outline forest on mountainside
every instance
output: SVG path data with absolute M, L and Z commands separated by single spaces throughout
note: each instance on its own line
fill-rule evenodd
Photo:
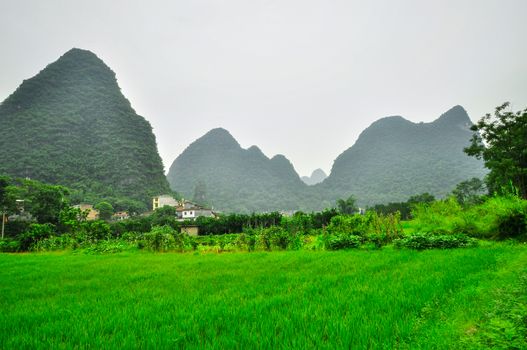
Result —
M 129 102 L 122 94 L 116 80 L 115 73 L 94 54 L 86 50 L 72 49 L 32 78 L 24 81 L 0 106 L 0 147 L 3 151 L 0 174 L 39 180 L 49 183 L 67 186 L 73 190 L 72 197 L 73 201 L 84 201 L 95 203 L 102 199 L 140 201 L 145 207 L 150 201 L 150 196 L 170 191 L 163 170 L 163 165 L 157 151 L 156 141 L 150 123 L 135 113 Z

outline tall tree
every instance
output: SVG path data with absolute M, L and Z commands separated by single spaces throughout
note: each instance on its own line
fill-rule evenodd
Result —
M 337 200 L 337 206 L 340 213 L 345 214 L 354 214 L 358 212 L 359 210 L 356 204 L 356 200 L 354 196 L 352 195 L 345 199 L 341 199 Z
M 477 204 L 482 202 L 486 189 L 484 182 L 478 178 L 472 178 L 472 179 L 464 181 L 458 184 L 452 193 L 456 198 L 459 203 L 464 206 L 472 205 Z
M 109 203 L 105 201 L 98 203 L 94 208 L 99 211 L 99 218 L 103 220 L 110 220 L 113 214 L 114 214 L 114 210 L 113 206 Z
M 33 181 L 32 185 L 36 190 L 36 192 L 32 199 L 33 205 L 31 212 L 32 215 L 37 219 L 38 223 L 50 223 L 56 225 L 59 221 L 59 215 L 61 211 L 66 205 L 64 198 L 68 191 L 63 187 L 43 184 Z
M 5 222 L 7 206 L 6 199 L 6 192 L 7 187 L 9 184 L 9 179 L 6 177 L 0 177 L 0 211 L 1 217 L 0 215 L 1 225 L 1 239 L 4 239 Z
M 527 199 L 527 109 L 516 112 L 508 111 L 509 103 L 508 102 L 496 108 L 493 118 L 489 113 L 481 118 L 471 129 L 475 132 L 471 140 L 471 145 L 463 150 L 469 155 L 484 160 L 485 165 L 490 171 L 486 178 L 487 185 L 491 193 L 500 193 L 509 188 L 511 183 L 515 186 L 522 198 Z

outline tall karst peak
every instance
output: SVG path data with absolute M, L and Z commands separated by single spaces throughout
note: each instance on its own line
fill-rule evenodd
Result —
M 227 130 L 223 128 L 214 128 L 201 137 L 197 139 L 194 143 L 204 144 L 211 147 L 219 146 L 220 147 L 226 147 L 239 148 L 241 147 L 234 137 Z
M 210 131 L 187 147 L 182 154 L 175 159 L 167 175 L 171 188 L 185 196 L 191 196 L 198 183 L 204 183 L 209 191 L 206 200 L 211 205 L 220 210 L 231 212 L 240 212 L 265 211 L 287 209 L 295 209 L 299 202 L 299 187 L 305 186 L 300 180 L 291 163 L 283 155 L 276 156 L 271 159 L 267 158 L 256 145 L 244 150 L 235 139 L 226 130 L 219 128 Z
M 456 126 L 468 126 L 472 124 L 469 116 L 465 109 L 461 105 L 456 105 L 443 114 L 437 119 L 433 122 L 436 124 L 441 124 L 445 125 L 446 124 Z
M 463 107 L 455 106 L 431 123 L 413 123 L 401 117 L 389 117 L 378 120 L 361 133 L 355 144 L 338 156 L 333 165 L 331 175 L 320 185 L 329 193 L 334 191 L 333 199 L 353 194 L 357 197 L 360 203 L 368 205 L 393 201 L 404 201 L 412 195 L 425 192 L 429 192 L 437 196 L 444 196 L 452 190 L 457 183 L 473 177 L 482 177 L 485 173 L 482 162 L 464 154 L 463 148 L 468 146 L 472 133 L 467 126 L 471 122 Z
M 35 76 L 24 81 L 0 106 L 0 120 L 4 126 L 0 129 L 0 148 L 10 150 L 0 166 L 0 172 L 14 176 L 27 177 L 68 186 L 77 191 L 76 198 L 92 202 L 102 198 L 131 198 L 147 202 L 150 195 L 169 191 L 151 126 L 144 118 L 136 114 L 129 102 L 122 94 L 116 80 L 114 72 L 90 50 L 72 49 L 47 66 Z
M 53 106 L 58 108 L 62 105 L 68 105 L 77 109 L 81 109 L 88 105 L 104 103 L 108 104 L 118 99 L 120 103 L 126 104 L 127 108 L 131 108 L 128 100 L 122 96 L 114 72 L 100 59 L 92 52 L 80 49 L 71 49 L 54 62 L 48 65 L 35 76 L 26 80 L 2 103 L 2 107 L 13 112 L 36 105 L 43 104 L 48 107 Z
M 268 159 L 266 155 L 264 154 L 260 148 L 255 145 L 253 145 L 247 149 L 248 154 L 253 155 L 256 157 L 267 159 Z
M 325 172 L 322 169 L 318 168 L 319 169 L 315 169 L 312 173 L 311 176 L 303 176 L 301 177 L 302 181 L 308 185 L 314 185 L 320 183 L 324 180 L 325 180 L 327 176 Z

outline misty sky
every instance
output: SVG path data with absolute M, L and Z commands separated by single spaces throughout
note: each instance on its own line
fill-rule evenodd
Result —
M 354 1 L 310 0 L 200 0 L 148 1 L 0 0 L 0 100 L 4 100 L 23 80 L 33 76 L 72 47 L 90 49 L 115 71 L 123 92 L 137 112 L 152 123 L 166 171 L 177 156 L 193 141 L 214 127 L 224 127 L 246 148 L 256 143 L 268 157 L 281 153 L 291 161 L 301 176 L 319 167 L 328 173 L 335 158 L 354 143 L 360 132 L 378 118 L 391 115 L 401 115 L 412 121 L 431 121 L 456 104 L 464 106 L 474 121 L 503 102 L 511 101 L 513 110 L 525 109 L 527 105 L 527 0 Z

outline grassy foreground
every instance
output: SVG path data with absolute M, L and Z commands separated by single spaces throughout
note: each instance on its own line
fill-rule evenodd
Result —
M 527 245 L 486 244 L 478 248 L 420 252 L 404 250 L 316 252 L 300 251 L 261 253 L 197 254 L 127 252 L 113 255 L 89 255 L 81 253 L 0 254 L 0 349 L 47 348 L 261 348 L 325 348 L 388 349 L 399 348 L 422 349 L 480 348 L 485 345 L 505 348 L 511 344 L 522 344 L 516 333 L 523 331 L 512 324 L 502 332 L 493 333 L 492 325 L 500 311 L 518 307 L 513 297 L 527 275 Z

